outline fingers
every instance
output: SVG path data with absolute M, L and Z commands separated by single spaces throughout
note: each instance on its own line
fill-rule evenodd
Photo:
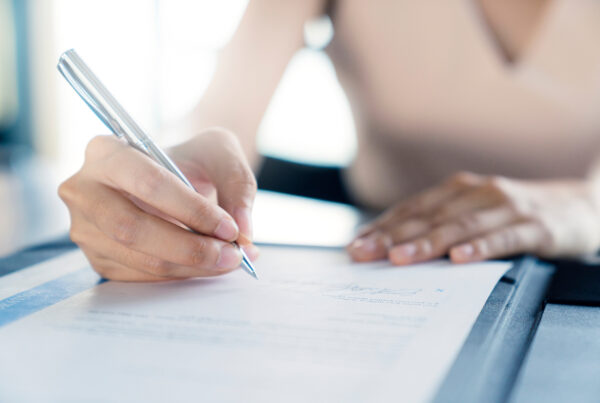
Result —
M 443 205 L 436 209 L 431 218 L 432 224 L 437 225 L 451 220 L 474 211 L 500 204 L 501 200 L 496 192 L 490 192 L 486 186 L 482 186 L 463 192 Z
M 387 255 L 389 248 L 393 246 L 390 236 L 386 233 L 379 231 L 375 231 L 356 239 L 345 248 L 355 262 L 364 262 L 385 259 Z
M 485 260 L 510 256 L 528 252 L 534 252 L 538 250 L 540 245 L 548 243 L 548 234 L 538 223 L 532 222 L 527 222 L 506 227 L 499 230 L 457 246 L 450 250 L 450 256 L 453 262 L 461 263 Z
M 396 245 L 425 235 L 439 224 L 472 210 L 491 204 L 492 197 L 487 196 L 485 192 L 479 192 L 477 186 L 484 182 L 483 177 L 468 173 L 461 173 L 452 177 L 442 185 L 426 191 L 389 210 L 360 232 L 359 236 L 346 248 L 355 261 L 368 261 L 388 258 L 388 251 L 392 245 Z
M 472 231 L 489 231 L 497 225 L 507 225 L 503 220 L 500 224 L 494 224 L 493 214 L 488 211 L 478 216 L 477 212 L 506 204 L 505 196 L 496 189 L 496 182 L 490 178 L 468 173 L 460 173 L 452 177 L 444 183 L 404 202 L 386 212 L 371 225 L 361 232 L 361 236 L 349 245 L 348 250 L 355 261 L 368 261 L 393 257 L 393 263 L 404 264 L 441 256 L 448 252 L 448 247 L 482 233 Z M 479 229 L 471 223 L 473 221 L 490 222 L 491 227 L 485 225 Z M 507 216 L 511 216 L 510 209 L 502 210 Z M 395 244 L 400 247 L 392 248 Z
M 107 159 L 101 161 L 96 168 L 101 182 L 108 186 L 124 191 L 191 228 L 203 234 L 210 235 L 226 241 L 232 241 L 238 238 L 238 227 L 227 212 L 204 197 L 188 187 L 174 175 L 148 158 L 140 152 L 120 142 L 107 139 L 97 147 L 113 148 Z
M 99 136 L 90 142 L 87 149 L 85 162 L 80 171 L 60 185 L 59 194 L 69 209 L 71 220 L 71 237 L 83 250 L 93 267 L 106 278 L 127 281 L 155 281 L 164 279 L 196 277 L 222 274 L 238 267 L 242 259 L 240 250 L 229 242 L 240 238 L 238 226 L 229 213 L 215 203 L 214 199 L 210 200 L 190 189 L 174 175 L 154 162 L 142 153 L 109 136 Z M 183 146 L 192 156 L 186 161 L 189 165 L 191 174 L 201 183 L 207 183 L 207 173 L 199 162 L 203 158 L 190 143 Z M 259 251 L 248 242 L 244 248 L 251 258 L 256 258 Z M 182 228 L 181 224 L 193 229 L 195 233 Z M 213 155 L 214 150 L 207 147 L 206 153 Z M 208 166 L 218 166 L 207 161 Z
M 430 219 L 424 219 L 418 218 L 416 219 L 411 219 L 389 230 L 389 233 L 393 244 L 395 245 L 424 235 L 431 231 L 434 226 Z
M 449 201 L 455 198 L 481 183 L 484 179 L 478 175 L 472 174 L 467 172 L 463 172 L 453 176 L 441 185 L 427 190 L 401 203 L 387 211 L 378 218 L 372 223 L 366 226 L 359 231 L 358 237 L 362 237 L 378 230 L 385 231 L 396 226 L 400 223 L 408 219 L 426 215 L 439 208 Z
M 446 254 L 453 246 L 496 229 L 501 228 L 513 222 L 517 219 L 513 210 L 507 207 L 501 207 L 473 212 L 434 228 L 424 236 L 413 241 L 397 245 L 389 250 L 388 257 L 393 264 L 402 265 L 416 263 L 440 257 Z
M 426 234 L 431 230 L 432 226 L 428 220 L 420 218 L 414 218 L 398 224 L 387 229 L 376 230 L 363 237 L 358 238 L 348 245 L 347 250 L 355 261 L 363 262 L 383 259 L 387 258 L 389 249 L 394 245 Z
M 108 259 L 97 257 L 82 248 L 82 250 L 95 271 L 104 279 L 115 281 L 132 282 L 155 282 L 172 280 L 169 278 L 155 276 L 138 270 L 135 270 Z
M 545 195 L 541 184 L 524 186 L 524 182 L 496 176 L 485 177 L 467 174 L 461 174 L 439 187 L 423 193 L 384 214 L 356 240 L 348 248 L 353 260 L 364 261 L 387 258 L 396 265 L 411 264 L 441 257 L 449 253 L 453 262 L 465 262 L 496 258 L 527 252 L 548 256 L 554 255 L 567 244 L 563 223 L 556 222 L 557 212 L 551 209 L 556 190 L 549 186 Z
M 112 280 L 127 281 L 155 281 L 199 277 L 216 276 L 233 270 L 234 264 L 227 268 L 221 266 L 217 263 L 202 265 L 185 265 L 166 260 L 158 257 L 133 250 L 108 237 L 95 228 L 87 227 L 85 235 L 79 234 L 78 243 L 90 261 L 95 270 L 105 278 Z M 229 245 L 230 248 L 235 249 L 233 246 Z
M 241 261 L 241 256 L 236 248 L 229 243 L 209 237 L 193 233 L 153 215 L 144 212 L 116 191 L 99 184 L 85 183 L 80 185 L 80 190 L 88 195 L 86 202 L 91 208 L 81 210 L 83 215 L 109 238 L 129 249 L 153 256 L 159 259 L 182 265 L 204 268 L 211 268 L 215 266 L 234 268 L 238 266 Z

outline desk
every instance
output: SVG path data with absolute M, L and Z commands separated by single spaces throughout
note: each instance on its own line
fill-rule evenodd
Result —
M 557 279 L 569 274 L 562 263 L 554 266 L 547 262 L 543 263 L 531 257 L 517 259 L 514 268 L 503 277 L 490 296 L 461 351 L 436 395 L 434 402 L 487 402 L 576 401 L 580 402 L 597 401 L 600 394 L 600 325 L 600 307 L 559 304 L 562 294 L 551 286 L 553 276 L 558 268 Z M 25 250 L 0 260 L 0 275 L 5 275 L 49 258 L 74 249 L 74 245 L 65 237 L 52 242 Z M 585 272 L 592 273 L 593 268 L 586 268 Z

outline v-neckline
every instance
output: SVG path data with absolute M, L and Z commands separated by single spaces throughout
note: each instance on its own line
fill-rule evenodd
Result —
M 495 54 L 505 67 L 513 67 L 519 64 L 527 55 L 543 28 L 549 17 L 550 11 L 555 0 L 545 0 L 545 4 L 543 4 L 531 20 L 532 26 L 527 34 L 524 44 L 521 45 L 519 51 L 515 53 L 511 52 L 510 45 L 504 38 L 497 25 L 497 22 L 493 22 L 490 17 L 489 10 L 486 10 L 485 6 L 482 2 L 491 0 L 471 0 L 473 4 L 478 24 L 492 46 Z M 494 0 L 497 1 L 505 1 L 503 0 Z

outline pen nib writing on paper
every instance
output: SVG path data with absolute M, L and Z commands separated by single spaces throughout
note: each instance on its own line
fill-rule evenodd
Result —
M 245 253 L 242 248 L 241 249 L 237 243 L 233 243 L 233 245 L 237 247 L 241 253 L 242 255 L 242 268 L 250 275 L 258 281 L 258 277 L 250 260 Z

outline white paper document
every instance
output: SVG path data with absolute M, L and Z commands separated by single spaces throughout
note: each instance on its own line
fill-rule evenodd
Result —
M 408 267 L 391 267 L 389 263 L 351 264 L 344 252 L 338 250 L 280 247 L 264 247 L 256 268 L 261 280 L 256 281 L 240 271 L 219 278 L 148 284 L 106 282 L 0 327 L 0 401 L 87 402 L 418 402 L 430 400 L 453 362 L 491 291 L 511 263 L 498 262 L 464 265 L 452 265 L 443 261 Z

